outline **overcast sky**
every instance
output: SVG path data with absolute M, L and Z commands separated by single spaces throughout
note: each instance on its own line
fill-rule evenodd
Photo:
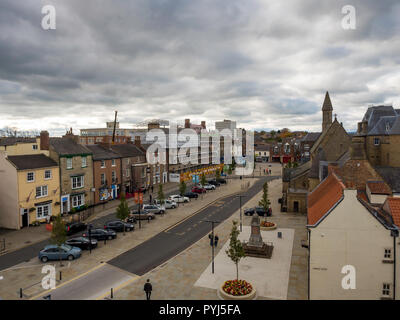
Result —
M 0 127 L 14 126 L 20 129 L 46 129 L 56 135 L 64 134 L 66 127 L 80 128 L 105 127 L 105 121 L 113 120 L 114 110 L 118 110 L 121 127 L 129 127 L 145 119 L 158 118 L 179 121 L 189 117 L 195 124 L 205 119 L 210 127 L 216 120 L 231 119 L 246 129 L 276 129 L 284 127 L 314 131 L 321 130 L 321 108 L 326 89 L 330 92 L 334 111 L 347 130 L 354 130 L 369 105 L 383 103 L 400 107 L 400 0 L 394 0 L 199 0 L 67 0 L 57 1 L 23 0 L 0 0 Z M 52 4 L 56 10 L 56 30 L 43 30 L 41 26 L 43 5 Z M 345 5 L 353 5 L 356 10 L 356 30 L 343 30 L 341 9 Z

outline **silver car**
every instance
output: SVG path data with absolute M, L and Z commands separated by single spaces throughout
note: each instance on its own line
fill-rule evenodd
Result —
M 171 200 L 164 200 L 164 202 L 161 206 L 160 200 L 155 200 L 155 203 L 161 207 L 161 208 L 168 209 L 176 208 L 177 207 L 177 203 L 175 201 Z
M 183 196 L 179 195 L 171 195 L 169 198 L 169 200 L 173 200 L 176 203 L 184 203 L 184 202 L 186 203 L 190 201 L 188 197 Z
M 216 186 L 211 184 L 207 184 L 202 186 L 201 187 L 207 190 L 215 190 L 216 188 Z
M 145 210 L 151 213 L 158 214 L 164 214 L 166 210 L 157 205 L 148 204 L 144 204 L 143 206 L 143 210 Z

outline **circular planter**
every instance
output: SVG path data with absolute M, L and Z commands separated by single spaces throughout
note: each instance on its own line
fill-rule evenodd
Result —
M 246 295 L 240 296 L 234 296 L 227 293 L 223 290 L 224 282 L 219 288 L 219 294 L 222 299 L 227 300 L 252 300 L 255 298 L 256 294 L 256 290 L 254 286 L 252 286 L 252 292 Z
M 264 231 L 266 231 L 273 230 L 277 228 L 277 224 L 275 223 L 273 223 L 274 225 L 270 227 L 266 227 L 260 226 L 260 229 Z

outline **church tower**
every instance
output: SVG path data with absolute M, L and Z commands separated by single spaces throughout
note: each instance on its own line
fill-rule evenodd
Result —
M 332 123 L 332 113 L 333 109 L 332 105 L 328 91 L 326 93 L 324 102 L 322 108 L 323 117 L 322 122 L 322 132 L 326 131 Z

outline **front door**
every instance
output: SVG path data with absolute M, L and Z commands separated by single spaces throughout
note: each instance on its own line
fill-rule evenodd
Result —
M 299 210 L 299 205 L 298 201 L 294 201 L 293 208 L 294 208 L 294 212 L 298 212 Z
M 28 214 L 28 209 L 21 209 L 23 210 L 22 219 L 22 228 L 25 227 L 27 227 L 29 225 Z

